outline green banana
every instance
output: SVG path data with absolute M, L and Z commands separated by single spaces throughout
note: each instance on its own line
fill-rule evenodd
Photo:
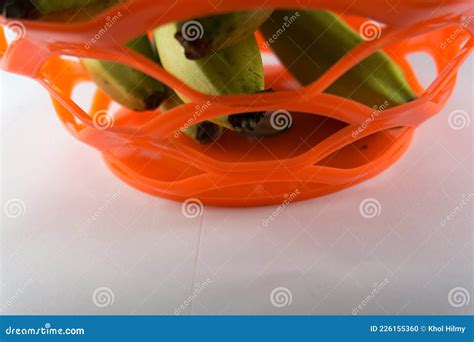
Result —
M 259 9 L 257 10 L 236 12 L 220 15 L 210 16 L 193 20 L 179 22 L 176 28 L 175 38 L 179 41 L 185 50 L 185 54 L 188 59 L 200 59 L 209 56 L 215 52 L 229 47 L 245 39 L 256 31 L 269 17 L 273 10 L 269 9 Z
M 350 50 L 363 42 L 362 38 L 338 16 L 328 11 L 317 10 L 313 11 L 304 10 L 298 12 L 282 10 L 276 10 L 271 16 L 261 27 L 261 31 L 274 52 L 281 61 L 302 85 L 307 85 L 314 81 L 333 65 Z M 376 52 L 349 70 L 329 87 L 325 92 L 348 98 L 371 107 L 383 105 L 387 107 L 392 107 L 417 99 L 416 95 L 409 86 L 401 69 L 385 52 Z
M 154 33 L 155 43 L 162 64 L 165 69 L 191 87 L 209 95 L 240 94 L 250 94 L 264 91 L 264 83 L 263 64 L 256 38 L 252 35 L 230 47 L 214 53 L 210 56 L 199 60 L 190 60 L 186 58 L 179 43 L 174 37 L 178 24 L 170 23 L 156 29 Z M 212 120 L 215 124 L 240 132 L 253 131 L 264 113 L 260 112 L 222 116 Z M 178 93 L 183 102 L 190 102 L 187 98 Z
M 144 111 L 153 110 L 157 108 L 165 98 L 167 87 L 156 79 L 130 67 L 114 62 L 83 58 L 81 62 L 92 78 L 99 87 L 118 103 L 134 111 Z M 147 36 L 143 35 L 126 45 L 133 50 L 159 63 L 156 57 L 150 42 Z
M 115 101 L 128 108 L 135 111 L 144 111 L 157 109 L 165 96 L 167 87 L 156 79 L 130 67 L 115 62 L 84 58 L 81 62 L 97 85 Z M 2 3 L 2 11 L 9 16 L 45 21 L 60 21 L 60 22 L 81 20 L 83 16 L 95 15 L 103 10 L 119 3 L 121 0 L 90 0 L 86 2 L 82 0 L 32 0 L 20 1 L 7 0 Z M 143 35 L 126 44 L 129 48 L 159 63 L 147 35 Z
M 213 123 L 208 121 L 205 121 L 198 124 L 194 124 L 191 122 L 182 129 L 181 131 L 194 140 L 202 144 L 210 143 L 217 140 L 223 133 L 224 128 Z M 180 105 L 184 103 L 180 98 L 173 90 L 169 89 L 166 99 L 163 102 L 160 107 L 161 110 L 165 112 L 175 108 Z
M 81 0 L 0 0 L 0 12 L 6 17 L 10 18 L 33 19 L 40 19 L 46 21 L 62 20 L 69 18 L 73 18 L 77 15 L 83 16 L 85 14 L 96 14 L 120 3 L 120 0 L 91 0 L 87 1 Z M 87 19 L 91 17 L 87 15 Z

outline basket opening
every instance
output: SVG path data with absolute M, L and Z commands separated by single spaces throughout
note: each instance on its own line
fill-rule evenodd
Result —
M 50 57 L 41 67 L 39 73 L 46 82 L 61 100 L 56 101 L 56 105 L 68 109 L 62 113 L 68 117 L 68 121 L 74 122 L 80 126 L 82 118 L 92 119 L 93 126 L 99 129 L 111 128 L 112 121 L 114 126 L 120 127 L 120 122 L 116 122 L 115 113 L 126 111 L 128 116 L 135 114 L 137 120 L 143 125 L 142 117 L 150 118 L 149 114 L 157 109 L 167 95 L 167 88 L 159 81 L 131 67 L 109 61 L 100 61 L 92 59 L 80 59 L 76 57 L 65 55 Z M 102 127 L 103 123 L 107 123 L 107 127 Z M 125 125 L 122 129 L 129 129 Z
M 205 175 L 206 171 L 200 169 L 193 162 L 193 158 L 198 156 L 201 161 L 203 157 L 218 162 L 242 164 L 263 161 L 278 161 L 296 157 L 306 152 L 312 147 L 345 126 L 342 122 L 320 116 L 297 113 L 295 117 L 294 125 L 295 129 L 291 131 L 291 141 L 283 135 L 262 140 L 243 136 L 229 131 L 217 142 L 210 144 L 197 144 L 187 136 L 181 135 L 177 138 L 173 136 L 167 140 L 160 142 L 160 147 L 166 146 L 166 149 L 171 148 L 182 153 L 180 157 L 171 157 L 165 153 L 161 153 L 160 149 L 154 150 L 146 149 L 132 143 L 108 150 L 107 155 L 117 156 L 123 164 L 136 166 L 132 171 L 150 179 L 163 182 L 176 182 Z M 117 118 L 121 123 L 128 124 L 126 117 L 119 114 Z M 310 127 L 318 127 L 313 133 L 308 132 Z M 236 187 L 235 191 L 239 191 L 239 187 Z M 258 197 L 258 191 L 254 194 Z
M 438 71 L 434 60 L 432 56 L 425 52 L 414 52 L 416 53 L 411 53 L 405 56 L 406 59 L 410 65 L 416 76 L 417 81 L 419 82 L 424 89 L 428 88 L 438 75 Z
M 71 98 L 76 104 L 84 110 L 87 111 L 92 107 L 94 98 L 95 92 L 97 88 L 93 82 L 89 81 L 84 81 L 77 84 L 74 88 L 72 93 Z
M 222 162 L 251 162 L 281 160 L 293 158 L 297 157 L 305 153 L 324 140 L 348 125 L 346 123 L 330 118 L 324 116 L 301 113 L 291 113 L 291 118 L 292 124 L 290 129 L 283 133 L 278 135 L 262 138 L 242 135 L 231 131 L 226 131 L 222 137 L 216 142 L 210 145 L 201 145 L 197 144 L 186 136 L 180 136 L 178 142 L 209 157 Z
M 359 167 L 377 159 L 385 153 L 394 145 L 404 132 L 406 128 L 399 127 L 378 132 L 358 140 L 353 143 L 346 146 L 330 155 L 315 165 L 344 169 L 350 169 Z

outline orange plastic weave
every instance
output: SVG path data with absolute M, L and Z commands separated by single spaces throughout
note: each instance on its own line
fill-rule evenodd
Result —
M 357 29 L 368 17 L 386 25 L 379 39 L 367 41 L 351 51 L 314 83 L 304 88 L 295 89 L 287 72 L 280 67 L 266 65 L 266 82 L 276 89 L 275 93 L 255 95 L 209 96 L 191 88 L 146 58 L 123 47 L 127 41 L 164 23 L 207 15 L 260 7 L 296 8 L 297 4 L 290 0 L 257 1 L 249 0 L 215 2 L 188 0 L 134 0 L 123 4 L 86 23 L 67 24 L 11 21 L 1 18 L 1 23 L 20 33 L 22 37 L 9 44 L 0 33 L 0 55 L 2 59 L 2 69 L 36 79 L 50 92 L 59 117 L 73 136 L 100 151 L 109 167 L 115 174 L 133 187 L 152 194 L 181 201 L 194 197 L 209 205 L 230 206 L 265 205 L 320 196 L 352 186 L 378 174 L 394 163 L 408 148 L 416 127 L 440 111 L 454 88 L 458 68 L 472 51 L 473 41 L 470 27 L 460 25 L 461 21 L 472 18 L 473 8 L 471 0 L 446 0 L 442 2 L 421 0 L 400 0 L 395 8 L 385 1 L 359 0 L 348 2 L 343 0 L 321 1 L 307 1 L 305 8 L 326 8 L 343 14 L 344 19 Z M 153 112 L 137 113 L 123 108 L 114 114 L 114 125 L 98 126 L 92 118 L 94 114 L 109 108 L 111 100 L 98 90 L 88 114 L 70 98 L 74 88 L 89 78 L 77 61 L 59 57 L 63 55 L 113 60 L 140 70 L 169 85 L 193 101 L 166 113 Z M 420 96 L 418 100 L 385 111 L 374 119 L 373 109 L 352 101 L 323 93 L 336 79 L 365 57 L 382 48 L 402 67 L 411 86 Z M 259 140 L 229 133 L 216 143 L 209 145 L 198 145 L 187 137 L 174 134 L 190 120 L 199 106 L 207 106 L 194 124 L 220 115 L 256 111 L 286 110 L 293 113 L 293 127 L 289 132 L 276 137 Z M 427 89 L 422 88 L 406 58 L 413 52 L 425 52 L 433 58 L 437 68 L 437 77 Z M 85 46 L 105 26 L 107 32 L 91 46 Z M 352 134 L 370 118 L 371 122 L 359 135 Z M 110 19 L 121 12 L 119 20 L 110 25 Z

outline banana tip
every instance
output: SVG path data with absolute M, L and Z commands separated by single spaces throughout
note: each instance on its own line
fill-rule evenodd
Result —
M 162 92 L 155 92 L 157 93 L 153 93 L 145 98 L 144 101 L 145 106 L 145 110 L 154 110 L 158 108 L 164 100 L 166 95 Z
M 253 132 L 256 128 L 258 123 L 264 116 L 265 112 L 253 112 L 249 113 L 230 115 L 228 121 L 236 131 L 240 133 L 246 133 Z
M 204 144 L 210 143 L 214 141 L 219 137 L 221 132 L 220 127 L 213 123 L 209 122 L 203 122 L 197 125 L 196 135 L 196 139 L 199 143 Z
M 202 39 L 192 40 L 186 38 L 181 32 L 176 32 L 175 37 L 179 42 L 184 49 L 185 57 L 191 60 L 195 60 L 204 58 L 208 56 L 212 50 L 211 49 L 211 44 Z

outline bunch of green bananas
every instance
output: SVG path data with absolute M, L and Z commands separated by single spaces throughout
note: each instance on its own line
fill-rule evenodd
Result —
M 333 13 L 325 11 L 298 11 L 298 18 L 282 32 L 281 28 L 286 19 L 296 13 L 288 10 L 260 10 L 225 14 L 166 24 L 157 28 L 153 34 L 154 41 L 150 42 L 146 34 L 128 43 L 127 47 L 159 63 L 166 70 L 191 87 L 209 95 L 242 94 L 251 94 L 265 91 L 262 57 L 254 34 L 259 28 L 269 40 L 277 31 L 280 35 L 271 46 L 276 55 L 301 84 L 307 85 L 316 79 L 339 60 L 346 52 L 362 42 L 362 38 Z M 159 108 L 166 111 L 189 101 L 186 97 L 146 74 L 116 62 L 87 59 L 82 59 L 82 63 L 98 86 L 117 102 L 135 111 L 147 111 Z M 410 88 L 397 64 L 382 52 L 377 52 L 354 67 L 328 88 L 326 92 L 355 100 L 369 106 L 389 103 L 392 107 L 413 100 L 416 96 Z M 89 15 L 98 13 L 122 0 L 89 0 L 85 3 L 80 0 L 26 0 L 22 1 L 0 0 L 1 13 L 9 17 L 43 20 L 66 20 L 75 17 L 78 10 L 85 10 Z M 190 127 L 183 128 L 183 132 L 200 143 L 207 143 L 218 139 L 226 129 L 256 136 L 269 136 L 283 132 L 270 126 L 267 114 L 261 112 L 254 112 L 219 117 Z
M 270 18 L 261 26 L 261 31 L 270 44 L 273 51 L 294 77 L 303 85 L 308 85 L 322 75 L 350 50 L 363 42 L 362 37 L 336 15 L 328 11 L 300 11 L 278 10 L 273 12 Z M 351 99 L 371 107 L 378 106 L 388 103 L 388 107 L 393 107 L 416 99 L 416 95 L 409 86 L 400 67 L 387 55 L 383 52 L 376 52 L 355 66 L 343 75 L 325 91 L 328 93 Z M 274 35 L 281 30 L 282 25 L 285 25 L 284 33 L 274 39 Z M 296 18 L 286 25 L 288 18 Z

